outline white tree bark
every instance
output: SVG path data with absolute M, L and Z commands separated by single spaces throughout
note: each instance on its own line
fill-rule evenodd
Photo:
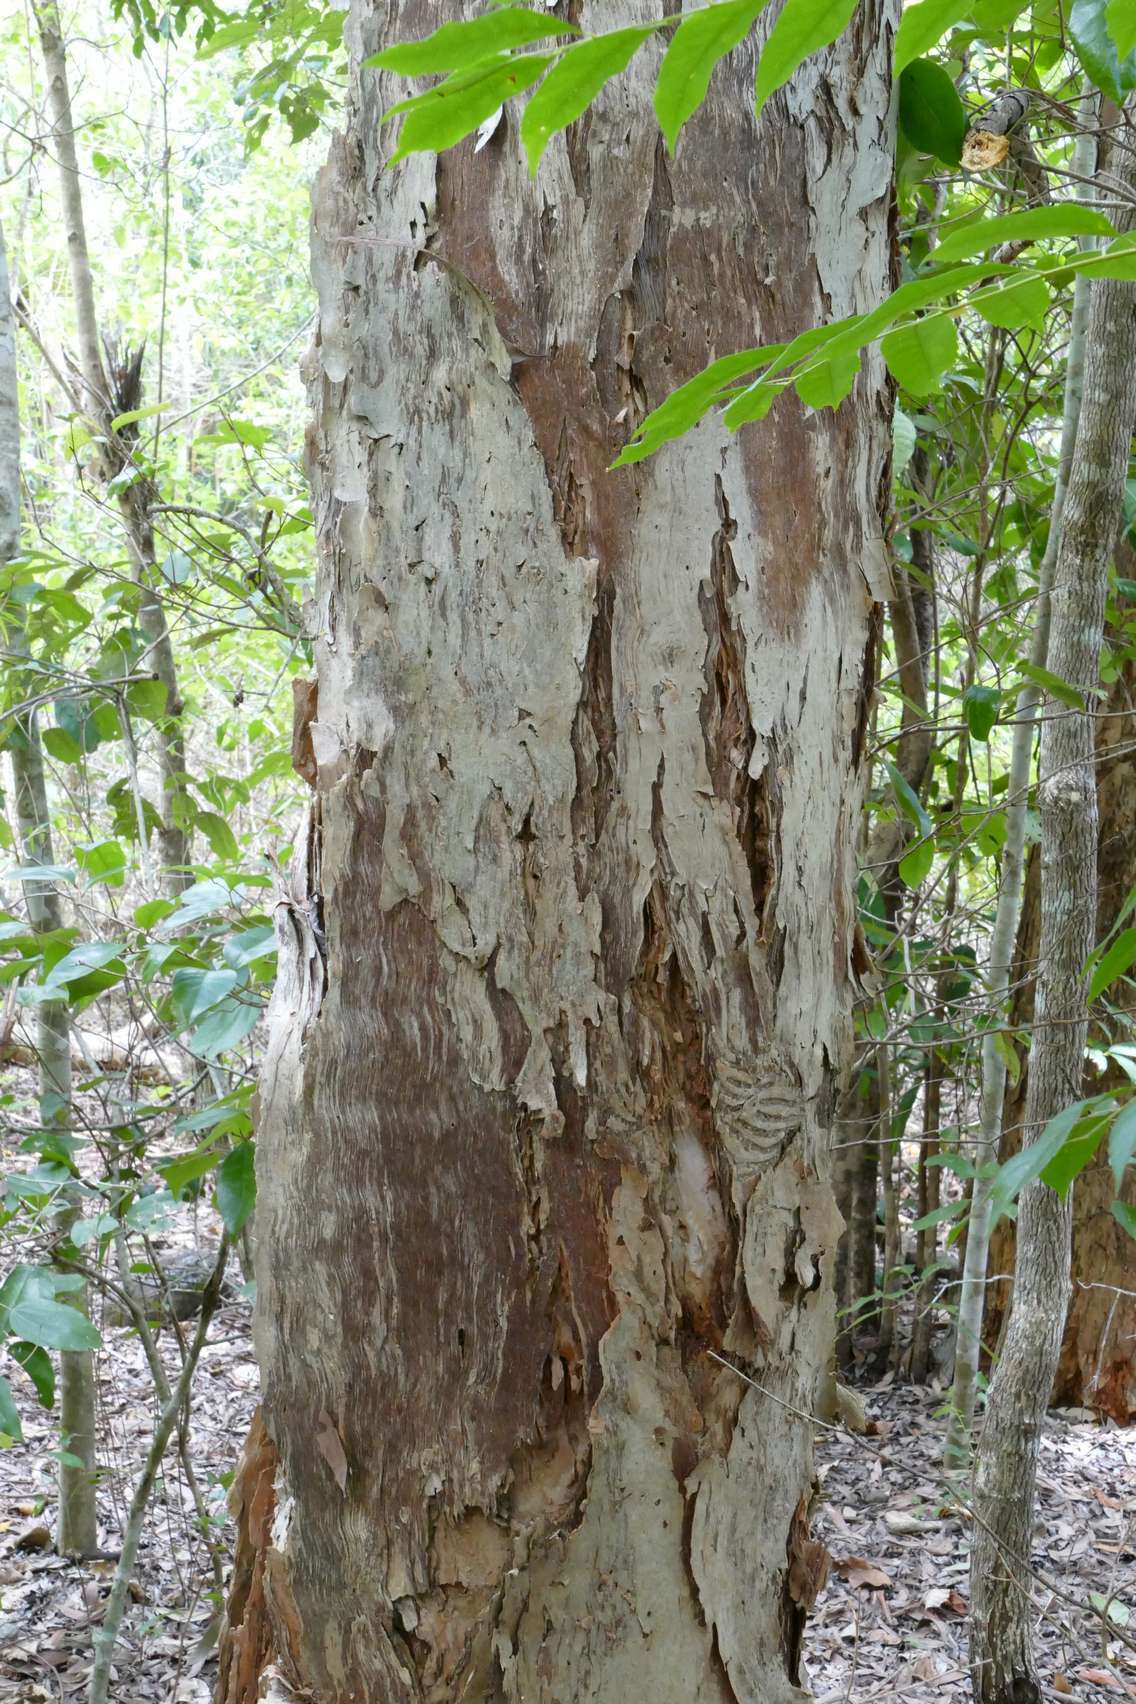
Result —
M 1085 351 L 1082 400 L 1051 594 L 1048 670 L 1081 690 L 1086 706 L 1078 711 L 1047 700 L 1039 757 L 1042 928 L 1026 1114 L 1026 1140 L 1035 1140 L 1049 1119 L 1081 1097 L 1088 1015 L 1084 966 L 1095 941 L 1097 906 L 1097 804 L 1094 765 L 1094 709 L 1110 562 L 1117 539 L 1136 415 L 1136 284 L 1099 278 L 1092 285 Z M 1069 1286 L 1071 1194 L 1063 1201 L 1041 1181 L 1023 1191 L 1018 1219 L 1014 1294 L 1004 1345 L 991 1387 L 975 1470 L 976 1518 L 971 1567 L 973 1688 L 978 1704 L 1041 1704 L 1031 1649 L 1029 1572 L 1039 1440 L 1062 1341 Z M 1136 189 L 1136 154 L 1124 140 L 1107 150 L 1101 182 Z M 1126 111 L 1136 116 L 1136 96 Z
M 800 1633 L 825 1560 L 808 1536 L 809 1412 L 833 1346 L 831 1274 L 839 1228 L 826 1177 L 830 1125 L 851 1035 L 854 850 L 888 481 L 888 391 L 877 356 L 837 413 L 805 414 L 790 397 L 770 422 L 732 441 L 712 423 L 637 469 L 606 471 L 636 419 L 716 355 L 877 303 L 890 287 L 892 5 L 868 0 L 839 44 L 806 66 L 754 125 L 752 42 L 732 56 L 670 161 L 650 111 L 654 47 L 550 153 L 533 185 L 508 113 L 489 144 L 383 171 L 390 84 L 357 67 L 365 54 L 453 15 L 439 0 L 388 8 L 357 0 L 349 19 L 355 104 L 315 192 L 313 258 L 322 316 L 309 367 L 314 411 L 310 450 L 319 538 L 318 711 L 304 735 L 318 787 L 314 832 L 287 903 L 258 1135 L 257 1334 L 267 1427 L 279 1456 L 272 1538 L 260 1558 L 271 1627 L 240 1623 L 221 1685 L 231 1700 L 269 1657 L 314 1701 L 573 1700 L 780 1704 L 800 1698 Z M 581 24 L 606 29 L 651 16 L 646 0 L 583 7 Z M 770 1396 L 748 1387 L 709 1351 L 734 1359 Z

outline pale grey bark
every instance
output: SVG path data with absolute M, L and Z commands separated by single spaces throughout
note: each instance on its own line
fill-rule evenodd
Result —
M 1088 1016 L 1084 967 L 1095 940 L 1097 901 L 1097 804 L 1094 768 L 1094 705 L 1110 563 L 1118 534 L 1136 414 L 1136 284 L 1098 278 L 1091 286 L 1080 413 L 1053 578 L 1048 669 L 1083 693 L 1086 707 L 1074 710 L 1049 699 L 1040 744 L 1038 799 L 1041 824 L 1042 929 L 1026 1111 L 1026 1139 L 1034 1141 L 1049 1119 L 1081 1097 Z M 1013 1301 L 1001 1355 L 992 1380 L 975 1473 L 976 1518 L 971 1567 L 973 1688 L 978 1704 L 1034 1704 L 1042 1698 L 1031 1651 L 1029 1573 L 1039 1441 L 1062 1339 L 1068 1295 L 1072 1203 L 1039 1181 L 1023 1191 L 1019 1212 Z M 1107 150 L 1107 167 L 1125 191 L 1136 187 L 1136 152 L 1122 144 Z M 1136 117 L 1136 96 L 1125 112 Z
M 90 1351 L 62 1351 L 60 1391 L 62 1443 L 74 1462 L 60 1462 L 57 1547 L 61 1554 L 93 1552 L 98 1541 L 95 1490 L 95 1392 L 93 1363 Z M 0 564 L 15 558 L 20 546 L 20 436 L 14 320 L 4 237 L 0 228 Z M 21 855 L 26 865 L 50 866 L 54 859 L 42 746 L 34 708 L 19 716 L 9 744 Z M 40 1117 L 45 1126 L 68 1129 L 71 1121 L 70 1013 L 65 1000 L 38 1003 L 35 1014 L 35 1040 L 39 1080 Z M 51 883 L 26 880 L 23 885 L 29 920 L 38 933 L 61 929 L 64 920 L 57 891 Z M 4 614 L 5 648 L 13 659 L 26 655 L 27 647 L 17 605 L 13 604 Z M 86 1286 L 67 1297 L 85 1317 L 89 1313 Z
M 973 1155 L 978 1172 L 973 1186 L 962 1283 L 959 1294 L 956 1357 L 944 1457 L 947 1468 L 960 1468 L 969 1462 L 981 1350 L 988 1256 L 992 1226 L 992 1166 L 999 1156 L 1007 1073 L 1002 1034 L 996 1021 L 983 1038 L 979 1132 Z M 996 1018 L 1006 1010 L 1023 891 L 1028 799 L 1041 688 L 1027 680 L 1017 695 L 1006 801 L 1006 834 L 999 874 L 999 889 L 986 978 L 992 1015 Z M 1087 277 L 1075 280 L 1063 403 L 1062 432 L 1047 543 L 1040 569 L 1029 661 L 1036 668 L 1045 668 L 1049 648 L 1050 600 L 1080 407 L 1085 335 L 1090 289 Z M 1096 134 L 1087 127 L 1076 143 L 1074 169 L 1087 181 L 1092 179 L 1096 161 Z M 1088 127 L 1096 104 L 1087 96 L 1082 103 L 1082 119 Z M 1092 200 L 1091 180 L 1083 199 Z M 1084 238 L 1081 247 L 1092 247 L 1092 238 Z
M 362 55 L 453 16 L 439 0 L 389 7 L 357 0 L 349 17 L 354 106 L 315 191 L 313 257 L 322 318 L 308 368 L 314 408 L 310 450 L 319 538 L 318 711 L 308 732 L 318 801 L 314 838 L 286 903 L 258 1135 L 257 1343 L 279 1476 L 265 1568 L 272 1658 L 318 1704 L 539 1699 L 774 1704 L 800 1699 L 800 1634 L 824 1561 L 808 1534 L 811 1411 L 832 1350 L 836 1218 L 825 1174 L 837 1090 L 850 1056 L 856 831 L 888 481 L 889 405 L 876 355 L 841 409 L 808 416 L 793 401 L 736 440 L 711 422 L 648 464 L 612 476 L 607 465 L 642 412 L 715 355 L 877 303 L 890 288 L 891 49 L 896 9 L 867 0 L 850 29 L 754 121 L 752 42 L 722 67 L 671 161 L 650 112 L 655 46 L 550 153 L 533 185 L 508 113 L 487 147 L 381 169 L 391 144 L 378 119 L 398 86 L 358 69 Z M 582 25 L 607 29 L 654 15 L 645 0 L 582 7 Z
M 33 0 L 47 82 L 53 151 L 57 161 L 76 318 L 80 373 L 86 406 L 102 433 L 102 471 L 108 479 L 129 467 L 132 428 L 118 434 L 113 427 L 121 397 L 114 375 L 103 358 L 93 276 L 83 217 L 82 181 L 77 154 L 65 47 L 56 0 Z M 192 852 L 192 801 L 187 785 L 182 702 L 173 647 L 159 590 L 152 518 L 156 497 L 151 481 L 141 477 L 120 492 L 117 500 L 125 530 L 134 575 L 143 592 L 138 621 L 147 643 L 143 666 L 166 687 L 166 713 L 157 730 L 162 793 L 160 838 L 164 888 L 173 894 L 185 888 L 193 878 L 185 869 Z

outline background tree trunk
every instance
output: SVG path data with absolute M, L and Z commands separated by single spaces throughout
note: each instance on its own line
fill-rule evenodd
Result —
M 1119 529 L 1136 413 L 1136 285 L 1101 277 L 1093 282 L 1086 341 L 1083 395 L 1051 595 L 1051 626 L 1047 668 L 1082 694 L 1083 709 L 1047 700 L 1040 744 L 1038 799 L 1041 828 L 1040 947 L 1024 1139 L 1036 1141 L 1049 1120 L 1082 1097 L 1088 1022 L 1085 965 L 1096 939 L 1098 838 L 1093 705 L 1098 682 L 1108 577 Z M 1040 1434 L 1059 1356 L 1069 1291 L 1072 1203 L 1038 1179 L 1020 1194 L 1013 1305 L 989 1395 L 975 1471 L 975 1526 L 971 1557 L 971 1667 L 975 1704 L 1038 1704 L 1042 1696 L 1031 1649 L 1030 1557 Z M 1136 185 L 1136 158 L 1123 142 L 1108 148 L 1105 157 L 1122 195 Z M 1116 216 L 1121 230 L 1131 225 L 1125 209 Z
M 833 1348 L 832 1268 L 839 1225 L 825 1174 L 830 1127 L 849 1051 L 855 842 L 889 466 L 888 392 L 876 355 L 841 409 L 809 417 L 788 397 L 770 422 L 731 442 L 713 423 L 639 468 L 606 472 L 633 422 L 713 356 L 876 303 L 891 285 L 889 80 L 895 8 L 868 0 L 836 47 L 808 64 L 754 128 L 752 42 L 732 56 L 670 161 L 650 109 L 651 48 L 528 179 L 511 113 L 486 145 L 382 171 L 391 80 L 355 71 L 353 111 L 315 191 L 314 263 L 322 317 L 310 369 L 315 414 L 310 449 L 320 547 L 315 831 L 286 903 L 258 1142 L 257 1334 L 267 1428 L 281 1460 L 265 1575 L 276 1663 L 312 1700 L 578 1700 L 775 1704 L 799 1697 L 800 1633 L 825 1560 L 806 1527 L 812 1473 L 808 1413 Z M 381 9 L 359 0 L 347 26 L 355 60 L 399 36 L 426 34 L 453 13 L 438 0 Z M 598 28 L 647 19 L 645 0 L 594 9 Z
M 1070 1303 L 1052 1397 L 1055 1403 L 1091 1406 L 1125 1425 L 1136 1416 L 1136 1300 L 1132 1293 L 1136 1248 L 1110 1211 L 1116 1188 L 1104 1154 L 1079 1175 L 1074 1196 Z M 1098 723 L 1096 740 L 1099 828 L 1097 940 L 1103 939 L 1136 883 L 1136 756 L 1131 745 L 1136 716 L 1136 666 L 1129 658 L 1112 686 Z M 1016 1029 L 1028 1029 L 1033 1019 L 1034 986 L 1040 934 L 1040 863 L 1035 851 L 1029 860 L 1015 974 L 1019 990 L 1011 1021 Z M 1013 1222 L 1002 1219 L 991 1241 L 986 1341 L 994 1346 L 1003 1330 L 1012 1285 L 1002 1276 L 1013 1271 L 1015 1243 Z M 1005 1160 L 1020 1148 L 1028 1078 L 1027 1060 L 1017 1083 L 1007 1090 L 1001 1157 Z M 1092 1091 L 1126 1087 L 1129 1079 L 1117 1068 L 1104 1077 L 1091 1078 Z M 1136 1208 L 1136 1180 L 1130 1170 L 1121 1197 Z M 1136 572 L 1136 562 L 1129 547 L 1120 571 L 1130 575 Z

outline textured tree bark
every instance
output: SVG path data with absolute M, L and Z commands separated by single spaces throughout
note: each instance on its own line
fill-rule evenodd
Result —
M 319 1704 L 405 1700 L 786 1701 L 799 1698 L 802 1625 L 825 1560 L 808 1535 L 809 1411 L 833 1347 L 832 1267 L 839 1225 L 825 1174 L 831 1121 L 851 1033 L 854 847 L 874 635 L 873 597 L 887 596 L 881 534 L 889 461 L 887 386 L 875 355 L 843 408 L 808 417 L 793 402 L 735 442 L 711 424 L 641 468 L 605 471 L 633 422 L 715 355 L 876 303 L 890 286 L 892 4 L 867 0 L 838 46 L 807 66 L 754 127 L 752 43 L 722 68 L 672 162 L 650 112 L 651 48 L 528 179 L 511 114 L 487 144 L 382 172 L 390 83 L 356 70 L 352 112 L 315 191 L 313 256 L 320 301 L 310 452 L 319 538 L 315 824 L 280 915 L 282 955 L 259 1118 L 256 1324 L 267 1430 L 280 1458 L 265 1578 L 275 1666 Z M 347 27 L 355 61 L 395 37 L 424 34 L 453 13 L 438 0 L 382 8 L 357 0 Z M 607 29 L 651 16 L 646 0 L 582 8 L 581 23 Z
M 1071 1297 L 1051 1400 L 1096 1408 L 1123 1425 L 1136 1418 L 1136 1299 L 1133 1282 L 1136 1249 L 1110 1210 L 1116 1189 L 1106 1155 L 1079 1175 L 1073 1202 Z M 1131 746 L 1136 717 L 1136 665 L 1127 660 L 1112 687 L 1098 723 L 1096 745 L 1099 828 L 1097 940 L 1104 939 L 1136 883 L 1136 755 Z M 1033 1017 L 1035 976 L 1040 939 L 1040 864 L 1035 854 L 1028 864 L 1014 979 L 1020 990 L 1010 1020 L 1015 1029 L 1028 1029 Z M 1004 1328 L 1011 1284 L 997 1277 L 1013 1271 L 1015 1244 L 1013 1223 L 1003 1219 L 991 1240 L 986 1338 L 993 1346 Z M 1007 1159 L 1020 1147 L 1028 1078 L 1027 1060 L 1017 1083 L 1007 1091 L 1002 1156 Z M 1126 1089 L 1128 1079 L 1118 1067 L 1105 1076 L 1091 1079 L 1091 1090 Z M 1122 1189 L 1122 1199 L 1136 1208 L 1136 1177 L 1129 1171 Z M 1117 568 L 1129 578 L 1136 570 L 1136 557 L 1129 547 Z
M 1048 700 L 1040 747 L 1038 796 L 1041 831 L 1041 937 L 1024 1138 L 1035 1139 L 1050 1118 L 1081 1097 L 1088 1018 L 1084 966 L 1096 939 L 1098 834 L 1093 712 L 1109 570 L 1119 527 L 1136 411 L 1136 284 L 1100 278 L 1093 283 L 1086 340 L 1083 396 L 1051 596 L 1049 670 L 1082 691 L 1085 708 L 1070 709 Z M 990 1391 L 975 1473 L 976 1518 L 971 1563 L 973 1697 L 981 1704 L 1041 1704 L 1031 1649 L 1029 1567 L 1040 1434 L 1061 1346 L 1069 1289 L 1072 1203 L 1039 1181 L 1022 1192 L 1018 1221 L 1013 1306 Z M 1136 157 L 1122 144 L 1109 150 L 1106 163 L 1122 193 L 1136 185 Z

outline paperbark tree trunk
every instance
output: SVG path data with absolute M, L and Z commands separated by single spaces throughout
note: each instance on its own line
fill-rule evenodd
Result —
M 317 782 L 313 832 L 280 911 L 282 954 L 258 1124 L 257 1331 L 267 1431 L 278 1457 L 273 1517 L 263 1510 L 264 1439 L 249 1456 L 239 1492 L 267 1552 L 240 1562 L 242 1618 L 227 1642 L 220 1695 L 250 1699 L 248 1674 L 269 1661 L 318 1704 L 417 1700 L 786 1701 L 799 1698 L 802 1624 L 826 1560 L 808 1534 L 810 1411 L 832 1351 L 836 1217 L 825 1158 L 851 1031 L 854 855 L 889 465 L 887 385 L 875 354 L 843 407 L 809 417 L 789 398 L 766 425 L 732 441 L 712 423 L 643 467 L 606 471 L 633 422 L 715 355 L 878 302 L 891 285 L 891 3 L 865 0 L 848 32 L 754 122 L 752 42 L 722 67 L 672 161 L 651 114 L 652 48 L 528 178 L 511 113 L 487 144 L 384 171 L 380 117 L 394 86 L 356 68 L 352 112 L 315 191 L 313 255 L 320 300 L 310 451 L 319 533 L 318 712 L 299 742 Z M 387 7 L 357 0 L 347 27 L 354 60 L 453 15 L 439 0 Z M 651 17 L 646 0 L 581 10 L 600 29 Z
M 1136 414 L 1136 284 L 1100 278 L 1093 283 L 1086 339 L 1083 395 L 1051 595 L 1048 670 L 1082 692 L 1085 707 L 1075 710 L 1048 699 L 1040 746 L 1038 797 L 1041 831 L 1041 938 L 1024 1139 L 1035 1140 L 1049 1120 L 1081 1097 L 1088 1023 L 1085 965 L 1096 938 L 1098 834 L 1093 715 L 1109 570 L 1118 534 Z M 978 1704 L 1041 1704 L 1031 1647 L 1030 1556 L 1040 1436 L 1063 1336 L 1069 1289 L 1072 1205 L 1039 1180 L 1024 1190 L 1020 1201 L 1012 1310 L 991 1387 L 975 1472 L 976 1517 L 971 1562 L 973 1692 Z M 1136 157 L 1123 141 L 1106 151 L 1106 165 L 1122 194 L 1136 186 Z M 1116 217 L 1122 228 L 1131 222 L 1123 212 Z

